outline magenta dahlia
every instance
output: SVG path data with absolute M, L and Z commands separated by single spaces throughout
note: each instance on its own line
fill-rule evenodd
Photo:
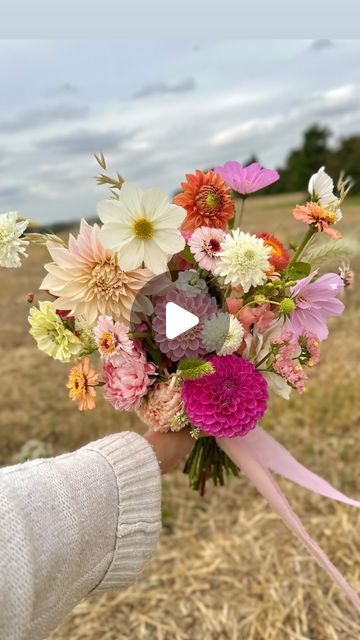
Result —
M 158 298 L 155 305 L 155 318 L 152 325 L 155 335 L 155 341 L 163 353 L 175 362 L 183 358 L 196 358 L 206 354 L 207 350 L 202 341 L 201 335 L 205 320 L 209 319 L 217 310 L 216 299 L 204 294 L 200 294 L 193 296 L 186 295 L 184 292 L 173 289 L 164 296 Z M 176 338 L 170 339 L 166 338 L 166 303 L 172 302 L 194 314 L 199 317 L 199 323 L 194 327 L 183 333 Z
M 258 420 L 262 418 L 267 406 L 268 395 L 267 382 L 255 368 L 253 364 L 235 355 L 231 354 L 226 356 L 213 356 L 208 359 L 215 368 L 215 372 L 194 380 L 185 380 L 183 384 L 182 395 L 186 413 L 191 423 L 206 433 L 220 438 L 229 437 L 244 436 L 256 426 Z

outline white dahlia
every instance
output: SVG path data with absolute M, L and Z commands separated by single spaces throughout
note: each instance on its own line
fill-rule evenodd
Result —
M 26 256 L 25 248 L 29 244 L 26 240 L 21 238 L 28 224 L 28 220 L 17 221 L 17 214 L 14 212 L 7 212 L 9 213 L 0 214 L 0 266 L 8 268 L 16 268 L 21 266 L 20 254 Z
M 218 356 L 233 354 L 240 346 L 242 342 L 244 334 L 244 328 L 240 321 L 234 316 L 226 312 L 219 312 L 212 315 L 210 319 L 206 320 L 203 327 L 201 337 L 206 349 L 210 353 L 215 351 Z
M 254 235 L 242 232 L 237 229 L 226 235 L 225 239 L 221 244 L 221 250 L 218 254 L 219 258 L 219 262 L 215 270 L 215 274 L 225 277 L 224 283 L 234 286 L 241 285 L 245 293 L 249 290 L 251 286 L 255 287 L 264 283 L 266 279 L 266 273 L 270 267 L 268 257 L 272 250 L 271 246 L 265 246 L 264 241 Z
M 182 207 L 169 203 L 165 192 L 158 188 L 145 192 L 131 182 L 125 182 L 120 191 L 119 200 L 112 199 L 103 201 L 98 204 L 97 211 L 100 219 L 103 223 L 100 236 L 103 246 L 119 253 L 119 265 L 125 271 L 130 271 L 138 268 L 143 264 L 155 274 L 160 274 L 166 271 L 169 259 L 184 248 L 185 242 L 179 229 L 186 216 L 186 212 Z

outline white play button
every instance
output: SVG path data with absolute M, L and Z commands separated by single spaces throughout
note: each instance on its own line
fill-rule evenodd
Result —
M 175 338 L 196 326 L 199 322 L 199 318 L 195 315 L 187 310 L 172 302 L 168 302 L 166 305 L 166 338 L 171 339 Z

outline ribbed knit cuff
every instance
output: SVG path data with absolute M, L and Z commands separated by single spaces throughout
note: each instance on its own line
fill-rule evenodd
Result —
M 96 451 L 102 455 L 112 467 L 117 481 L 119 508 L 117 532 L 113 558 L 102 581 L 91 593 L 95 593 L 127 587 L 134 582 L 155 550 L 161 527 L 161 485 L 159 464 L 150 444 L 141 436 L 132 432 L 124 432 L 103 438 L 88 445 L 83 449 Z

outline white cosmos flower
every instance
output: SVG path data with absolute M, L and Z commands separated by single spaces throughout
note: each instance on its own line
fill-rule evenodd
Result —
M 264 283 L 266 279 L 266 273 L 270 268 L 268 257 L 271 252 L 271 247 L 265 245 L 262 239 L 248 233 L 241 232 L 238 228 L 225 236 L 225 240 L 221 244 L 221 251 L 218 252 L 219 262 L 215 269 L 215 274 L 224 277 L 224 282 L 233 286 L 241 285 L 245 293 L 250 290 L 251 285 L 255 287 Z
M 312 175 L 309 181 L 308 188 L 310 194 L 313 200 L 317 202 L 322 206 L 336 208 L 340 200 L 334 195 L 334 184 L 332 179 L 325 171 L 325 167 L 321 167 L 318 172 Z
M 215 351 L 217 355 L 228 355 L 233 353 L 240 347 L 244 334 L 244 328 L 240 321 L 232 315 L 226 312 L 217 312 L 211 316 L 211 318 L 205 321 L 201 334 L 202 340 L 209 353 Z
M 0 214 L 0 267 L 15 268 L 21 266 L 21 261 L 20 254 L 26 256 L 25 248 L 29 244 L 27 240 L 20 238 L 28 225 L 29 220 L 17 221 L 17 214 L 14 212 L 7 212 L 9 213 Z
M 124 182 L 119 195 L 119 200 L 106 200 L 99 203 L 97 209 L 98 215 L 103 224 L 100 234 L 100 238 L 104 247 L 119 252 L 119 266 L 125 271 L 131 271 L 143 265 L 155 274 L 160 274 L 166 271 L 168 260 L 176 253 L 184 249 L 185 243 L 179 229 L 186 215 L 186 211 L 182 207 L 169 203 L 166 194 L 162 189 L 156 188 L 144 193 L 139 187 L 130 182 Z

